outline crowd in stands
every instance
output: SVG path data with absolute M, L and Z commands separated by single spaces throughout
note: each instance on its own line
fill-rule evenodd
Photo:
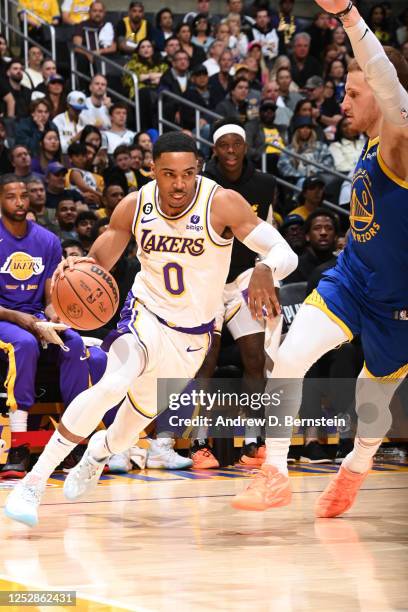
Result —
M 31 41 L 26 62 L 21 41 L 16 38 L 10 48 L 4 35 L 0 33 L 0 174 L 13 173 L 27 183 L 30 202 L 29 219 L 58 236 L 65 254 L 87 255 L 95 239 L 105 230 L 117 202 L 151 180 L 152 146 L 159 133 L 158 100 L 162 90 L 178 95 L 179 99 L 164 97 L 164 118 L 176 128 L 202 138 L 200 164 L 204 172 L 212 156 L 211 141 L 215 119 L 208 111 L 240 121 L 245 128 L 247 144 L 246 165 L 262 168 L 295 188 L 279 186 L 273 202 L 273 222 L 300 256 L 298 268 L 285 283 L 306 282 L 311 290 L 319 274 L 335 262 L 348 228 L 346 220 L 324 207 L 326 199 L 348 210 L 350 195 L 350 176 L 365 142 L 365 136 L 354 132 L 341 108 L 351 51 L 344 29 L 332 15 L 313 9 L 308 17 L 298 15 L 295 0 L 279 0 L 279 4 L 258 0 L 244 5 L 243 0 L 226 0 L 223 15 L 213 14 L 210 0 L 198 0 L 188 13 L 179 16 L 167 7 L 148 17 L 142 2 L 132 0 L 126 14 L 108 13 L 101 0 L 64 0 L 60 7 L 57 1 L 20 0 L 18 14 L 22 23 L 26 9 Z M 388 1 L 361 9 L 381 43 L 396 46 L 408 60 L 408 9 L 397 15 Z M 66 40 L 74 44 L 78 71 L 92 78 L 77 78 L 77 88 L 72 90 L 70 68 L 66 58 L 51 60 L 48 30 L 33 14 L 64 32 Z M 131 244 L 114 270 L 123 301 L 130 286 L 128 277 L 138 270 L 135 244 Z M 141 131 L 137 132 L 133 103 L 136 92 L 139 96 Z M 103 57 L 126 68 L 122 76 L 108 64 L 102 69 Z M 194 108 L 182 104 L 183 99 L 203 108 L 198 126 Z M 328 169 L 343 174 L 344 178 L 330 174 Z M 358 367 L 347 373 L 355 377 Z M 137 92 L 131 74 L 137 77 Z M 106 329 L 96 333 L 101 339 Z M 312 164 L 322 164 L 326 171 Z

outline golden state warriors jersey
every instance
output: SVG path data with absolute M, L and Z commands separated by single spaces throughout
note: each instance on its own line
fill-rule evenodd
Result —
M 157 184 L 155 180 L 142 187 L 138 193 L 136 209 L 133 224 L 133 231 L 138 247 L 138 255 L 141 265 L 141 271 L 137 274 L 132 289 L 132 294 L 152 312 L 174 326 L 186 328 L 196 328 L 213 320 L 220 302 L 229 269 L 233 239 L 225 239 L 216 234 L 211 225 L 210 215 L 212 199 L 219 185 L 210 179 L 198 176 L 194 198 L 188 207 L 181 213 L 174 217 L 167 216 L 161 209 Z
M 350 211 L 350 234 L 345 250 L 340 254 L 336 267 L 325 275 L 330 276 L 340 274 L 341 281 L 358 297 L 376 303 L 381 307 L 406 308 L 408 303 L 408 183 L 395 176 L 382 159 L 378 138 L 367 143 L 362 152 L 353 177 Z

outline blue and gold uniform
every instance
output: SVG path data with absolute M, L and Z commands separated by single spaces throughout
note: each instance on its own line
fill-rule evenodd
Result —
M 354 174 L 350 208 L 350 233 L 346 247 L 339 257 L 336 267 L 327 272 L 314 292 L 305 301 L 322 309 L 343 328 L 350 339 L 357 334 L 361 336 L 367 372 L 376 377 L 403 378 L 408 372 L 408 183 L 397 177 L 386 165 L 382 158 L 378 138 L 367 142 L 363 150 Z

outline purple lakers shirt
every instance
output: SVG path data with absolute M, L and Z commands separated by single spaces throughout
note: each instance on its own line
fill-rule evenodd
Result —
M 40 313 L 44 308 L 44 301 L 45 283 L 52 275 L 55 269 L 62 259 L 62 249 L 58 238 L 51 232 L 31 221 L 27 221 L 27 232 L 24 237 L 18 238 L 9 233 L 0 218 L 0 305 L 6 308 L 16 310 L 30 314 Z

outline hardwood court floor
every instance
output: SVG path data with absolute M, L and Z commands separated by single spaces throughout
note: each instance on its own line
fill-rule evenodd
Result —
M 383 612 L 408 610 L 407 549 L 408 466 L 389 463 L 377 466 L 365 483 L 356 504 L 346 518 L 314 521 L 313 505 L 318 493 L 322 491 L 334 466 L 307 467 L 298 465 L 291 471 L 294 496 L 292 506 L 263 513 L 237 512 L 229 507 L 230 497 L 245 485 L 246 473 L 236 468 L 198 473 L 149 471 L 132 473 L 126 476 L 104 477 L 96 492 L 85 502 L 73 504 L 65 501 L 61 489 L 63 476 L 50 479 L 41 510 L 40 526 L 32 529 L 13 523 L 4 517 L 0 518 L 0 590 L 33 588 L 77 590 L 77 607 L 18 608 L 30 610 L 127 610 L 157 612 L 223 611 L 312 612 Z M 4 504 L 8 483 L 0 485 L 0 505 Z

